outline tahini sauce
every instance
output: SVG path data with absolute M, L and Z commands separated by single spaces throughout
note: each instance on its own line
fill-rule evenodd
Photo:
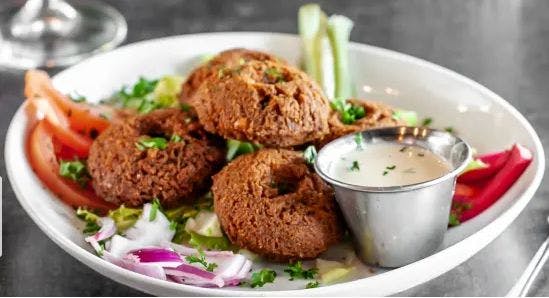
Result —
M 440 177 L 450 172 L 451 167 L 444 159 L 428 150 L 417 146 L 406 145 L 394 143 L 380 143 L 378 144 L 368 144 L 346 153 L 339 158 L 331 169 L 331 176 L 335 179 L 346 183 L 364 186 L 377 187 L 400 186 L 419 183 L 435 179 Z

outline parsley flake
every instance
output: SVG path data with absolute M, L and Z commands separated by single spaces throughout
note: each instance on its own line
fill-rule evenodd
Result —
M 299 279 L 314 279 L 315 274 L 316 275 L 318 270 L 316 268 L 312 268 L 307 270 L 303 270 L 301 261 L 296 261 L 298 262 L 288 265 L 288 267 L 283 271 L 290 275 L 290 280 Z
M 449 217 L 449 226 L 456 226 L 460 224 L 460 222 L 457 216 L 455 215 L 457 214 L 451 213 Z
M 60 160 L 59 175 L 65 178 L 75 181 L 83 187 L 85 187 L 91 178 L 87 170 L 85 162 L 77 159 L 76 160 L 70 161 Z
M 357 162 L 356 160 L 352 162 L 352 166 L 350 168 L 351 171 L 359 171 L 360 169 L 360 167 L 358 161 Z
M 265 75 L 269 76 L 267 77 L 273 79 L 274 79 L 275 83 L 283 82 L 284 81 L 284 77 L 282 73 L 277 69 L 273 67 L 271 67 L 265 70 Z
M 429 118 L 424 118 L 422 122 L 422 126 L 426 127 L 432 124 L 433 120 L 432 118 L 428 117 Z
M 277 275 L 276 272 L 270 269 L 264 268 L 257 272 L 254 272 L 251 277 L 250 283 L 250 287 L 253 288 L 258 287 L 262 287 L 267 283 L 273 283 Z
M 362 106 L 353 105 L 348 103 L 342 99 L 334 99 L 330 104 L 333 110 L 339 112 L 341 121 L 345 124 L 350 125 L 348 124 L 352 124 L 357 120 L 362 118 L 367 114 Z
M 306 289 L 313 288 L 317 288 L 319 286 L 319 282 L 317 281 L 312 281 L 306 284 Z
M 167 146 L 167 141 L 165 138 L 161 137 L 155 137 L 151 138 L 147 137 L 141 137 L 135 144 L 138 149 L 142 151 L 148 149 L 158 149 L 162 150 L 166 148 Z
M 201 251 L 199 251 L 199 255 L 197 256 L 190 255 L 185 257 L 185 259 L 188 263 L 192 264 L 193 263 L 197 263 L 203 266 L 207 271 L 211 272 L 215 271 L 213 270 L 219 266 L 215 263 L 209 263 L 206 261 L 204 253 Z

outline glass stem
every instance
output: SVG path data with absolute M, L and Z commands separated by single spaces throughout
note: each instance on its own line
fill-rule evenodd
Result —
M 10 31 L 13 36 L 25 40 L 34 40 L 42 37 L 46 35 L 57 37 L 66 37 L 74 33 L 78 28 L 80 24 L 80 17 L 77 11 L 69 4 L 63 0 L 27 0 L 23 7 L 15 14 L 11 21 L 11 26 Z

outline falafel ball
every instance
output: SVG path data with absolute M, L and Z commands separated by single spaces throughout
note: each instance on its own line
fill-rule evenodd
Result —
M 190 101 L 191 105 L 195 108 L 201 123 L 207 131 L 218 134 L 226 138 L 254 142 L 269 147 L 288 147 L 300 145 L 321 138 L 329 132 L 328 120 L 330 112 L 330 106 L 320 87 L 302 71 L 289 65 L 278 62 L 251 60 L 232 68 L 226 68 L 220 75 L 208 78 L 199 88 Z
M 358 99 L 349 99 L 345 102 L 354 106 L 360 107 L 364 108 L 365 116 L 357 120 L 351 124 L 346 124 L 341 120 L 341 116 L 339 112 L 332 109 L 329 120 L 330 132 L 316 143 L 320 147 L 339 137 L 349 134 L 375 128 L 396 126 L 406 124 L 402 121 L 394 118 L 393 115 L 394 110 L 390 106 L 380 102 L 369 101 Z
M 231 68 L 237 66 L 242 63 L 249 60 L 272 61 L 281 61 L 278 58 L 270 54 L 258 51 L 239 48 L 235 48 L 224 51 L 215 56 L 209 61 L 195 69 L 188 77 L 182 86 L 180 97 L 181 102 L 186 102 L 189 100 L 204 81 L 211 76 L 218 75 L 219 71 L 225 68 Z
M 176 206 L 180 203 L 192 201 L 194 197 L 210 187 L 211 177 L 224 164 L 224 151 L 218 142 L 206 133 L 190 112 L 184 112 L 179 109 L 164 109 L 132 117 L 119 124 L 114 124 L 106 130 L 93 142 L 88 159 L 88 167 L 92 180 L 93 187 L 99 196 L 112 203 L 136 207 L 157 197 L 164 207 Z M 160 144 L 155 148 L 139 146 L 138 143 L 154 137 L 159 137 L 165 140 L 165 148 Z
M 323 181 L 305 162 L 301 152 L 279 149 L 262 149 L 254 153 L 241 156 L 230 163 L 214 176 L 212 190 L 214 198 L 214 209 L 219 218 L 222 227 L 232 243 L 272 260 L 283 262 L 314 258 L 339 241 L 343 231 L 332 188 Z

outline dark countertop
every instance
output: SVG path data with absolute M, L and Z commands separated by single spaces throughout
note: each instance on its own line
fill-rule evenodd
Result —
M 387 1 L 340 1 L 321 1 L 324 11 L 346 15 L 355 21 L 352 40 L 407 53 L 450 68 L 483 84 L 513 104 L 533 125 L 546 146 L 549 141 L 549 1 L 482 0 L 445 1 L 409 0 Z M 0 259 L 0 296 L 26 296 L 43 295 L 130 296 L 143 294 L 105 278 L 68 255 L 44 235 L 20 207 L 7 181 L 3 153 L 0 159 L 0 174 L 3 178 L 3 255 Z M 108 2 L 119 9 L 127 19 L 129 27 L 128 42 L 180 34 L 215 31 L 255 31 L 296 32 L 296 13 L 301 1 L 177 1 L 113 0 Z M 539 246 L 549 234 L 549 226 L 546 221 L 549 209 L 545 196 L 549 191 L 549 187 L 544 180 L 539 190 L 524 212 L 501 236 L 471 259 L 453 270 L 431 281 L 407 291 L 402 295 L 439 296 L 503 296 L 516 281 Z M 22 100 L 23 72 L 0 68 L 0 139 L 4 140 L 11 117 Z M 536 281 L 530 295 L 549 296 L 549 264 Z M 12 0 L 5 0 L 0 5 L 0 9 Z

